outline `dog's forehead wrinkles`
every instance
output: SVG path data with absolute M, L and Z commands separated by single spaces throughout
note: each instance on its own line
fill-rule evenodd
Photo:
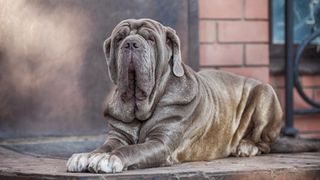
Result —
M 114 31 L 113 29 L 112 34 L 113 36 L 124 31 L 125 31 L 125 30 L 130 28 L 130 24 L 129 23 L 125 23 L 123 22 L 119 24 L 114 28 Z
M 154 21 L 150 19 L 129 19 L 124 21 L 123 20 L 120 24 L 119 23 L 120 27 L 127 26 L 130 28 L 130 31 L 134 31 L 134 33 L 135 33 L 141 29 L 144 28 L 149 29 L 156 32 L 156 33 L 161 34 L 164 32 L 165 27 L 163 26 L 158 22 Z

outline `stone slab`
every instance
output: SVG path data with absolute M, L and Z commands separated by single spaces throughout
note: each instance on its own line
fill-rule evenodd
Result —
M 36 157 L 40 157 L 61 159 L 65 159 L 69 157 L 74 153 L 89 152 L 93 150 L 102 145 L 106 138 L 106 135 L 96 135 L 94 136 L 81 136 L 59 137 L 48 137 L 32 138 L 10 139 L 4 140 L 0 140 L 0 146 L 14 151 L 23 154 L 30 155 Z
M 9 178 L 16 179 L 221 179 L 306 179 L 320 179 L 320 152 L 288 154 L 271 154 L 248 158 L 230 158 L 220 159 L 208 162 L 195 162 L 185 163 L 168 167 L 153 168 L 137 170 L 130 170 L 122 173 L 114 174 L 71 173 L 67 173 L 65 165 L 67 160 L 63 159 L 41 158 L 28 155 L 24 155 L 4 148 L 0 148 L 0 179 L 5 179 Z

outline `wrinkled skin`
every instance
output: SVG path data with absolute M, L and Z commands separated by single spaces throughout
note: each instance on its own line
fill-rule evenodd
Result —
M 270 145 L 279 135 L 282 112 L 279 102 L 271 86 L 252 79 L 221 71 L 203 71 L 196 73 L 181 61 L 179 39 L 174 30 L 150 19 L 131 19 L 120 22 L 115 28 L 111 36 L 104 42 L 104 49 L 111 79 L 116 86 L 104 114 L 108 123 L 108 130 L 107 139 L 103 145 L 92 152 L 75 154 L 69 159 L 67 166 L 68 171 L 73 172 L 87 171 L 101 173 L 121 172 L 127 169 L 163 166 L 189 161 L 211 160 L 232 155 L 237 156 L 253 156 L 270 151 Z

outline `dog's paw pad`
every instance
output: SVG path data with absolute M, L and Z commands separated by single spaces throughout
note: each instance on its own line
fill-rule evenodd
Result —
M 90 157 L 90 153 L 76 153 L 78 154 L 73 154 L 69 159 L 67 163 L 67 171 L 70 172 L 80 172 L 87 171 L 88 163 L 88 158 Z
M 89 162 L 88 169 L 90 172 L 101 173 L 116 173 L 121 172 L 125 169 L 123 164 L 120 158 L 114 155 L 113 154 L 110 158 L 110 154 L 106 153 L 100 153 L 98 154 L 94 154 L 89 158 Z
M 110 168 L 109 161 L 110 163 L 109 158 L 105 159 L 102 159 L 99 163 L 97 167 L 97 172 L 100 173 L 108 173 L 112 172 L 112 169 Z
M 91 172 L 98 172 L 98 166 L 100 161 L 104 159 L 102 158 L 104 158 L 108 159 L 109 157 L 110 156 L 106 153 L 95 153 L 97 154 L 93 154 L 89 159 L 88 171 L 89 170 Z
M 110 168 L 109 161 L 110 155 L 107 153 L 98 153 L 93 155 L 89 158 L 89 162 L 88 169 L 90 172 L 101 173 L 109 173 L 113 171 Z
M 120 158 L 114 155 L 113 154 L 110 158 L 109 162 L 110 166 L 109 166 L 112 171 L 112 173 L 116 173 L 121 172 L 124 170 L 124 166 Z

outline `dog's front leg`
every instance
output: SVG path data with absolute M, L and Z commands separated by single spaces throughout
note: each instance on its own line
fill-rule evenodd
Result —
M 181 134 L 178 134 L 178 132 L 173 132 L 171 128 L 171 130 L 166 132 L 162 131 L 163 132 L 156 131 L 153 133 L 149 133 L 147 138 L 145 142 L 138 144 L 123 146 L 111 152 L 107 168 L 103 167 L 102 168 L 106 169 L 105 173 L 116 172 L 120 172 L 127 168 L 133 169 L 134 168 L 144 168 L 161 166 L 173 164 L 169 157 L 171 153 L 176 147 L 178 142 L 180 142 Z M 100 165 L 103 166 L 103 164 Z
M 95 169 L 99 172 L 110 173 L 121 172 L 128 167 L 137 168 L 151 167 L 158 166 L 168 164 L 166 161 L 169 154 L 168 147 L 160 142 L 151 140 L 142 144 L 124 146 L 114 151 L 106 156 L 101 160 L 97 163 Z
M 134 168 L 139 168 L 152 167 L 164 165 L 169 164 L 166 162 L 169 154 L 168 147 L 158 141 L 149 141 L 142 144 L 124 146 L 116 150 L 109 154 L 105 154 L 97 155 L 97 163 L 91 164 L 94 165 L 95 172 L 110 173 L 122 172 L 122 171 L 127 169 L 127 167 Z M 89 164 L 89 171 L 91 167 Z M 95 162 L 95 160 L 91 161 Z
M 120 161 L 123 167 L 138 168 L 156 167 L 157 166 L 166 165 L 170 163 L 166 161 L 169 157 L 170 151 L 168 146 L 162 142 L 158 140 L 150 140 L 146 142 L 145 143 L 127 146 L 124 146 L 114 151 L 109 155 L 111 155 L 110 160 L 110 165 L 111 169 L 115 169 L 117 173 L 118 171 L 117 166 L 116 166 Z
M 126 146 L 127 145 L 136 143 L 138 134 L 140 127 L 140 122 L 124 123 L 109 118 L 107 139 L 104 144 L 100 147 L 91 152 L 85 153 L 76 153 L 72 155 L 69 159 L 67 163 L 67 171 L 72 172 L 82 172 L 86 171 L 97 172 L 103 172 L 107 171 L 110 155 L 109 153 L 118 148 L 122 146 Z

